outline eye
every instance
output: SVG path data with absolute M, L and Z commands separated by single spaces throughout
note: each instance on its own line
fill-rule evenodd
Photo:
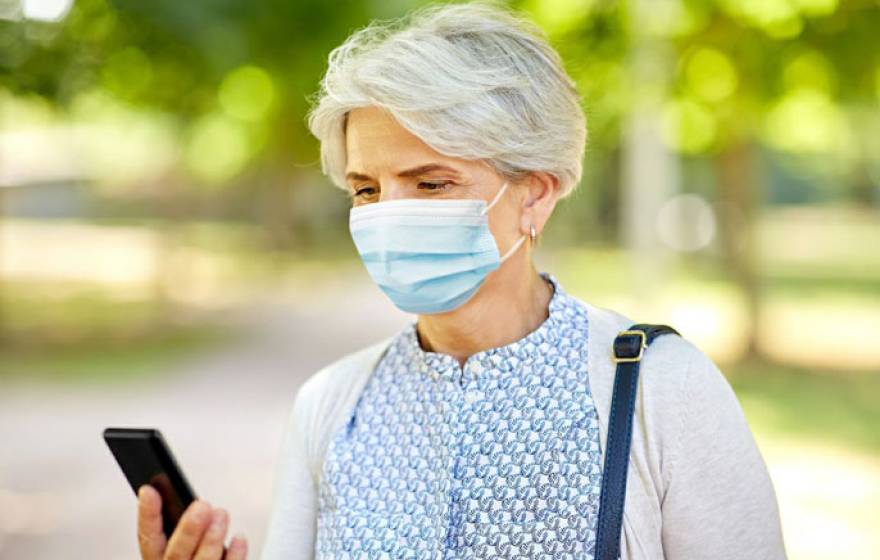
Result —
M 432 190 L 430 191 L 438 190 L 442 190 L 452 183 L 450 182 L 420 182 L 419 185 L 420 187 L 424 185 L 424 186 L 428 187 L 424 190 Z
M 364 188 L 356 189 L 354 193 L 355 198 L 364 194 L 372 194 L 375 190 L 375 188 L 371 187 L 366 187 Z

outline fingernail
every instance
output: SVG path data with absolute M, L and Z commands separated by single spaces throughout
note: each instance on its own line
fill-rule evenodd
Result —
M 195 513 L 195 516 L 198 522 L 204 521 L 204 520 L 211 515 L 212 509 L 210 505 L 206 502 L 200 500 L 200 504 Z
M 218 509 L 213 512 L 213 517 L 211 527 L 212 530 L 217 531 L 221 530 L 225 524 L 225 520 L 226 516 L 225 511 L 221 509 Z

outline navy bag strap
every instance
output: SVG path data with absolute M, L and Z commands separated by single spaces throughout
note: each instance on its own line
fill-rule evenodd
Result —
M 620 539 L 622 524 L 634 411 L 640 362 L 645 349 L 659 336 L 665 334 L 680 334 L 667 324 L 634 324 L 627 329 L 618 333 L 613 344 L 613 361 L 617 364 L 614 383 L 601 488 L 595 560 L 618 560 L 620 553 Z

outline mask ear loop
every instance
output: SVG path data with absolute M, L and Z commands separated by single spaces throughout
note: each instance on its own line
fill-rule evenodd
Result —
M 523 234 L 514 244 L 500 259 L 500 263 L 502 263 L 516 251 L 523 243 L 528 236 Z M 508 186 L 506 181 L 499 190 L 499 191 L 488 205 L 481 211 L 480 215 L 486 214 L 497 202 L 504 193 Z
M 508 186 L 506 181 L 499 190 L 498 192 L 492 200 L 480 213 L 481 216 L 487 213 L 497 202 L 504 193 Z
M 500 260 L 500 263 L 502 263 L 518 249 L 523 243 L 528 236 L 523 234 L 518 241 L 514 243 L 514 244 Z

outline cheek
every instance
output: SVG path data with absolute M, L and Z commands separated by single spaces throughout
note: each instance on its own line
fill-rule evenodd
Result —
M 515 240 L 519 234 L 519 216 L 513 207 L 507 206 L 503 207 L 499 204 L 490 211 L 489 224 L 489 228 L 498 243 L 502 248 Z

